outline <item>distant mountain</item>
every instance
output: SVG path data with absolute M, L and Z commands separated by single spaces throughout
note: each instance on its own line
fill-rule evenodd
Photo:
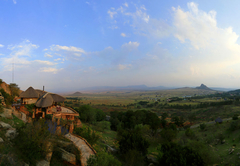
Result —
M 209 90 L 214 91 L 206 86 L 207 85 L 202 84 L 198 87 L 196 87 L 196 89 L 207 90 Z
M 129 86 L 118 87 L 110 86 L 102 86 L 92 87 L 81 89 L 83 91 L 120 91 L 125 90 L 132 91 L 141 90 L 139 91 L 144 90 L 158 90 L 173 89 L 171 88 L 170 88 L 162 86 L 153 87 L 149 87 L 145 85 L 131 85 Z
M 235 90 L 229 91 L 228 92 L 228 93 L 235 94 L 240 94 L 240 89 Z
M 79 96 L 83 93 L 79 92 L 76 92 L 74 93 L 67 96 Z
M 224 92 L 236 90 L 235 88 L 226 88 L 214 87 L 210 87 L 210 89 L 217 91 L 226 91 Z

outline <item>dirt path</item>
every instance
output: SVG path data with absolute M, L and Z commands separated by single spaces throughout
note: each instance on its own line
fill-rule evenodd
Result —
M 66 138 L 72 141 L 77 148 L 78 148 L 81 153 L 81 166 L 87 166 L 87 161 L 90 156 L 91 155 L 95 155 L 96 153 L 94 149 L 88 144 L 86 140 L 82 138 L 69 133 L 65 135 Z

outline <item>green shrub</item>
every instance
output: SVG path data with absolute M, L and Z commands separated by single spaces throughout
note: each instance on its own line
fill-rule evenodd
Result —
M 4 80 L 0 79 L 0 85 L 4 82 L 2 81 Z
M 237 120 L 238 118 L 238 114 L 235 114 L 232 118 L 232 120 Z
M 200 128 L 202 131 L 206 129 L 206 125 L 207 124 L 203 123 L 201 125 L 200 123 Z
M 49 131 L 48 132 L 48 127 L 44 120 L 40 120 L 32 124 L 28 124 L 24 125 L 19 128 L 17 128 L 17 131 L 18 135 L 13 139 L 13 143 L 15 148 L 15 153 L 25 162 L 31 165 L 35 165 L 37 160 L 38 161 L 44 158 L 47 152 L 46 149 L 48 143 L 49 143 L 51 135 Z
M 52 120 L 52 116 L 54 115 L 51 114 L 46 114 L 46 117 L 45 115 L 46 119 L 51 120 Z
M 135 150 L 129 150 L 125 155 L 124 153 L 125 161 L 127 166 L 145 166 L 146 164 L 144 160 L 144 157 L 139 151 Z
M 229 129 L 230 131 L 234 131 L 238 129 L 239 127 L 239 120 L 238 120 L 231 122 Z
M 89 128 L 91 127 L 84 127 L 80 128 L 80 127 L 78 128 L 74 128 L 74 134 L 76 134 L 86 139 L 88 142 L 89 143 L 92 145 L 93 145 L 98 141 L 99 137 L 99 135 L 93 130 Z
M 194 138 L 195 137 L 195 133 L 189 128 L 185 131 L 185 135 L 190 138 Z
M 98 152 L 97 155 L 91 155 L 89 159 L 87 161 L 87 166 L 121 166 L 121 162 L 116 159 L 115 159 L 113 155 L 109 154 L 106 152 Z
M 96 125 L 99 129 L 100 131 L 104 132 L 104 130 L 110 130 L 110 122 L 106 121 L 100 121 L 102 122 L 97 122 Z
M 161 137 L 164 143 L 165 142 L 170 142 L 177 137 L 177 130 L 167 129 L 163 129 L 160 133 Z
M 142 155 L 146 155 L 147 154 L 147 150 L 149 146 L 149 145 L 148 141 L 144 138 L 138 130 L 122 130 L 121 133 L 121 138 L 119 142 L 119 147 L 122 154 L 126 154 L 129 150 L 135 150 L 139 151 Z
M 159 165 L 163 165 L 170 166 L 170 165 L 177 166 L 189 166 L 187 165 L 203 166 L 204 164 L 204 162 L 201 156 L 194 150 L 188 147 L 187 146 L 183 147 L 175 143 L 169 143 L 171 142 L 162 144 L 160 148 L 158 148 L 158 156 L 157 156 L 159 163 Z

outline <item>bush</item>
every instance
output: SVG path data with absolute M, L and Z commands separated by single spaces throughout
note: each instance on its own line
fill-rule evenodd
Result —
M 106 115 L 101 109 L 97 109 L 95 110 L 96 112 L 96 121 L 102 121 L 106 119 Z
M 104 132 L 104 130 L 110 130 L 110 122 L 106 121 L 100 121 L 102 122 L 97 122 L 96 125 L 99 129 L 100 131 Z
M 87 166 L 121 166 L 121 162 L 120 162 L 116 159 L 112 155 L 107 153 L 108 152 L 98 152 L 97 155 L 93 156 L 95 155 L 91 155 L 89 159 L 87 161 Z
M 135 150 L 130 150 L 124 155 L 125 157 L 125 161 L 127 166 L 145 166 L 146 164 L 144 160 L 144 157 L 139 151 Z
M 163 140 L 163 142 L 170 142 L 177 137 L 177 130 L 167 129 L 163 129 L 160 133 L 161 137 Z
M 144 157 L 147 153 L 147 150 L 149 146 L 149 145 L 148 141 L 144 138 L 142 136 L 140 132 L 136 130 L 122 130 L 120 142 L 119 140 L 119 147 L 122 154 L 126 154 L 129 150 L 135 150 L 139 151 Z
M 191 139 L 195 137 L 195 133 L 189 128 L 185 131 L 185 135 L 190 138 L 191 138 Z
M 49 131 L 48 132 L 48 127 L 44 120 L 39 120 L 39 121 L 32 123 L 34 124 L 29 124 L 22 126 L 19 128 L 17 128 L 17 132 L 18 134 L 13 140 L 14 147 L 16 148 L 15 152 L 17 152 L 18 156 L 25 162 L 30 164 L 31 165 L 35 165 L 37 160 L 38 161 L 46 156 L 46 152 L 47 154 L 46 148 L 48 143 L 49 143 L 51 135 Z
M 218 154 L 217 154 L 212 150 L 210 146 L 207 145 L 203 142 L 194 140 L 190 140 L 190 142 L 189 140 L 187 146 L 199 154 L 203 160 L 206 166 L 207 165 L 215 165 L 213 164 L 218 163 L 218 158 L 219 160 Z
M 238 118 L 238 114 L 235 114 L 232 118 L 232 120 L 237 120 Z
M 89 143 L 92 145 L 93 145 L 98 141 L 99 137 L 99 136 L 96 132 L 91 129 L 89 128 L 91 127 L 84 127 L 80 128 L 80 127 L 78 128 L 74 128 L 74 132 L 73 133 L 78 135 L 86 139 L 88 142 Z
M 200 123 L 200 128 L 202 131 L 206 129 L 206 125 L 207 124 L 203 123 L 201 125 Z
M 239 120 L 238 120 L 231 122 L 229 129 L 230 131 L 234 131 L 238 129 L 239 127 Z
M 198 166 L 203 166 L 204 164 L 204 162 L 202 158 L 197 152 L 186 146 L 185 147 L 181 147 L 181 146 L 175 143 L 163 143 L 159 149 L 158 147 L 158 157 L 159 165 L 170 166 L 170 165 L 183 166 L 193 165 Z

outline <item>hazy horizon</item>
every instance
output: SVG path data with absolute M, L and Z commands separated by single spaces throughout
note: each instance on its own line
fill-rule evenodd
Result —
M 154 1 L 116 1 L 106 0 L 98 1 L 94 0 L 80 1 L 71 0 L 67 1 L 62 0 L 56 1 L 39 0 L 33 1 L 8 0 L 0 2 L 0 78 L 7 83 L 12 83 L 12 68 L 14 63 L 14 81 L 23 91 L 30 86 L 39 89 L 44 85 L 48 91 L 77 91 L 84 88 L 99 86 L 120 86 L 143 85 L 150 87 L 162 86 L 171 87 L 197 87 L 202 83 L 210 87 L 215 87 L 239 89 L 240 75 L 240 45 L 239 41 L 240 23 L 237 21 L 240 15 L 238 8 L 240 1 L 229 2 L 214 0 L 210 2 L 205 0 L 187 1 Z

